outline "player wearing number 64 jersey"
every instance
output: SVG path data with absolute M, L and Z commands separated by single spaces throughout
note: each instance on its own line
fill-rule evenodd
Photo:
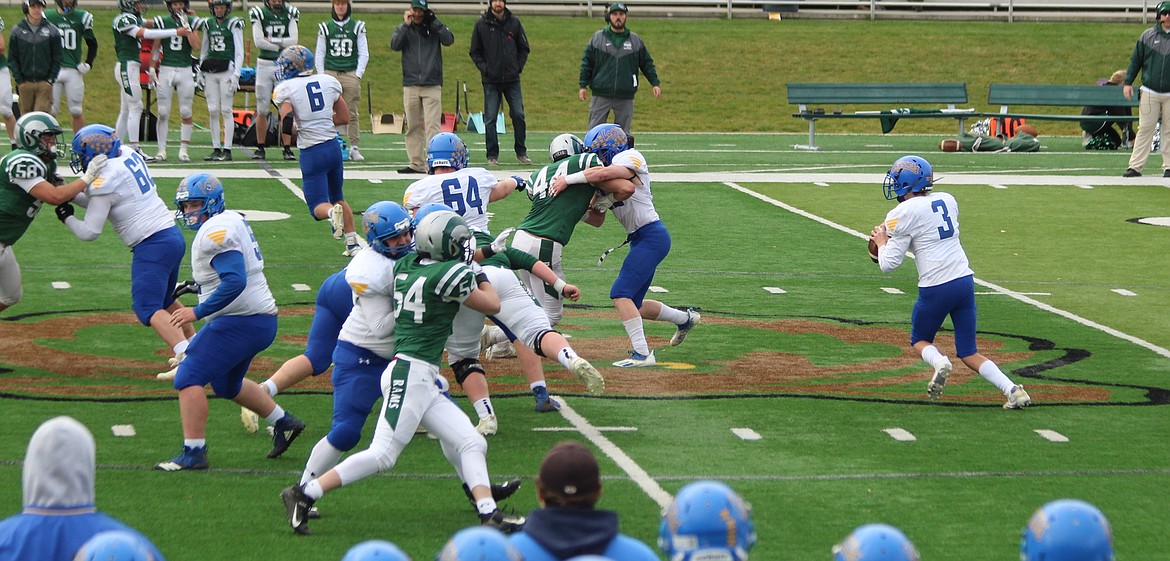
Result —
M 187 244 L 167 207 L 158 194 L 156 184 L 140 154 L 121 144 L 113 128 L 95 123 L 82 128 L 75 136 L 72 143 L 72 168 L 77 173 L 85 172 L 96 156 L 108 157 L 107 163 L 90 186 L 72 201 L 86 210 L 83 220 L 76 217 L 71 203 L 59 204 L 55 213 L 75 236 L 84 241 L 93 241 L 99 237 L 107 219 L 121 240 L 132 251 L 131 278 L 132 307 L 138 320 L 154 329 L 178 358 L 187 350 L 188 340 L 194 336 L 194 329 L 189 325 L 179 328 L 170 323 L 171 313 L 184 306 L 172 296 Z

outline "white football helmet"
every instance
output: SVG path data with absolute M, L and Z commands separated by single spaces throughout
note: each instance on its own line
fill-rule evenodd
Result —
M 582 140 L 573 134 L 565 133 L 554 138 L 550 144 L 549 148 L 550 160 L 556 162 L 569 156 L 584 153 L 586 149 Z

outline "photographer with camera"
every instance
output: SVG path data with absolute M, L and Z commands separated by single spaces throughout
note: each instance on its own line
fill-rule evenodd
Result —
M 396 28 L 390 39 L 391 49 L 402 53 L 403 88 L 404 106 L 407 124 L 406 143 L 409 164 L 398 173 L 426 174 L 426 148 L 428 140 L 439 133 L 442 110 L 441 99 L 443 79 L 442 56 L 441 47 L 453 45 L 455 38 L 450 29 L 440 21 L 428 7 L 428 0 L 411 0 L 411 9 L 404 11 L 404 23 Z
M 579 100 L 586 101 L 589 89 L 593 92 L 589 107 L 589 129 L 608 121 L 609 112 L 613 112 L 613 122 L 630 134 L 634 107 L 634 98 L 639 86 L 638 73 L 643 74 L 652 87 L 653 96 L 657 99 L 661 94 L 660 83 L 654 63 L 641 37 L 626 27 L 628 8 L 623 2 L 614 2 L 607 7 L 605 17 L 607 26 L 595 32 L 584 50 L 580 65 L 579 82 Z

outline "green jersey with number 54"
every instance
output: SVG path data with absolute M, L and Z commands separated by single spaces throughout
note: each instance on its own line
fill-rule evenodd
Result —
M 45 180 L 56 172 L 56 161 L 46 162 L 31 152 L 17 149 L 10 152 L 0 160 L 0 243 L 11 246 L 21 238 L 41 208 L 42 203 L 22 188 L 13 180 Z
M 436 366 L 440 365 L 447 338 L 452 333 L 452 324 L 461 304 L 476 287 L 473 271 L 460 261 L 446 261 L 440 262 L 420 258 L 417 254 L 411 253 L 397 260 L 394 266 L 395 334 L 395 352 L 425 361 Z

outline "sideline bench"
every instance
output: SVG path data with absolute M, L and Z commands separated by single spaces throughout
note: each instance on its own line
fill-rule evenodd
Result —
M 807 145 L 795 145 L 796 149 L 816 151 L 820 149 L 815 143 L 816 121 L 823 119 L 854 118 L 888 119 L 948 117 L 958 119 L 960 133 L 963 129 L 963 121 L 968 117 L 977 115 L 974 109 L 958 109 L 955 105 L 968 103 L 966 83 L 786 83 L 789 105 L 798 105 L 798 112 L 792 116 L 804 119 L 809 122 L 809 141 Z M 834 104 L 848 105 L 867 104 L 884 104 L 898 107 L 909 104 L 947 104 L 946 108 L 916 112 L 893 114 L 881 111 L 827 112 L 821 108 L 810 110 L 809 105 Z
M 984 117 L 1004 117 L 1023 118 L 1027 120 L 1078 121 L 1137 121 L 1139 116 L 1093 115 L 1080 115 L 1080 108 L 1087 106 L 1111 106 L 1134 107 L 1138 106 L 1138 95 L 1132 100 L 1126 100 L 1120 86 L 1072 85 L 993 84 L 989 84 L 988 105 L 1000 105 L 999 113 L 980 113 Z M 1074 106 L 1078 108 L 1077 114 L 1049 114 L 1029 112 L 1013 111 L 1010 106 Z M 1140 90 L 1135 87 L 1135 95 Z

